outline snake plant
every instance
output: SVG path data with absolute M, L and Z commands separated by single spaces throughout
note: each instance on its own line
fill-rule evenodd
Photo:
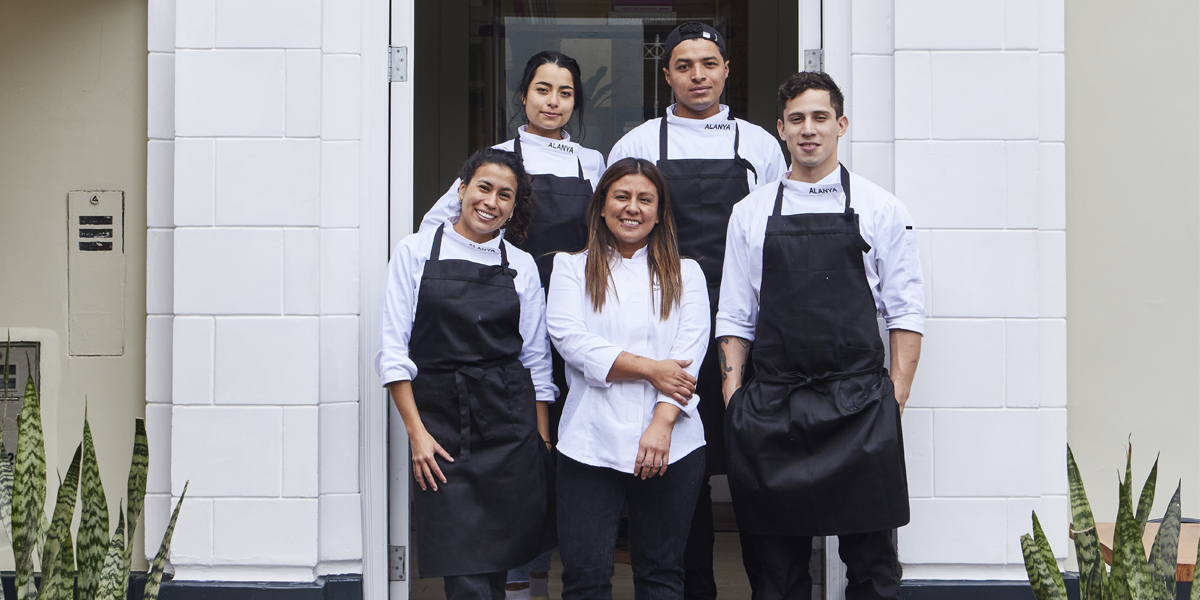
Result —
M 1105 565 L 1094 519 L 1074 456 L 1067 446 L 1067 470 L 1071 502 L 1072 530 L 1079 566 L 1080 600 L 1174 600 L 1176 596 L 1176 565 L 1181 523 L 1180 487 L 1175 491 L 1154 541 L 1148 559 L 1142 539 L 1154 499 L 1158 466 L 1157 459 L 1142 489 L 1135 512 L 1133 504 L 1131 458 L 1131 447 L 1127 449 L 1125 476 L 1119 483 L 1119 504 L 1113 543 L 1111 572 Z M 1032 516 L 1034 533 L 1022 535 L 1021 542 L 1027 573 L 1035 597 L 1039 600 L 1067 600 L 1066 590 L 1053 553 L 1034 512 Z M 1200 600 L 1200 585 L 1193 585 L 1190 600 Z

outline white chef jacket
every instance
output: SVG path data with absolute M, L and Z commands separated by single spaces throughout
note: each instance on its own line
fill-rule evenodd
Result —
M 556 254 L 548 299 L 547 320 L 551 338 L 565 361 L 568 392 L 559 428 L 559 452 L 581 463 L 633 473 L 640 440 L 659 402 L 668 402 L 684 411 L 674 424 L 668 460 L 671 464 L 705 444 L 703 424 L 695 414 L 701 397 L 694 394 L 685 407 L 657 390 L 645 380 L 607 381 L 607 377 L 621 351 L 652 359 L 690 359 L 694 362 L 684 369 L 695 377 L 707 350 L 710 332 L 708 295 L 704 275 L 696 261 L 684 259 L 681 266 L 682 292 L 680 305 L 672 310 L 669 319 L 661 320 L 656 294 L 652 295 L 645 247 L 626 260 L 614 252 L 609 290 L 603 310 L 595 312 L 585 288 L 586 253 Z
M 735 131 L 729 118 L 729 106 L 720 105 L 720 112 L 706 119 L 691 119 L 674 116 L 675 105 L 671 105 L 666 112 L 668 124 L 668 159 L 733 159 Z M 757 176 L 748 170 L 747 175 L 750 191 L 779 179 L 788 165 L 776 137 L 757 125 L 740 119 L 735 119 L 740 134 L 738 154 L 749 161 L 757 172 Z M 660 118 L 655 118 L 636 127 L 618 141 L 609 154 L 609 166 L 626 157 L 642 158 L 656 164 L 659 159 Z
M 582 163 L 584 176 L 594 190 L 606 168 L 603 154 L 571 141 L 568 133 L 562 129 L 563 140 L 542 137 L 527 131 L 527 125 L 522 125 L 517 132 L 521 140 L 523 163 L 528 175 L 548 174 L 563 177 L 577 177 Z M 456 193 L 462 180 L 456 178 L 453 184 L 425 215 L 420 225 L 420 231 L 436 227 L 450 217 L 458 215 L 461 207 Z M 510 152 L 514 152 L 514 141 L 510 140 L 492 147 Z
M 924 300 L 924 284 L 913 221 L 905 207 L 890 193 L 860 176 L 851 173 L 851 206 L 859 216 L 860 233 L 872 249 L 863 256 L 867 282 L 875 300 L 879 314 L 885 319 L 888 329 L 903 329 L 923 334 L 925 313 Z M 734 207 L 729 224 L 718 313 L 716 317 L 716 336 L 734 336 L 753 341 L 758 315 L 763 264 L 763 249 L 768 217 L 772 214 L 779 182 L 774 182 L 752 192 Z M 846 205 L 838 168 L 816 184 L 789 180 L 790 171 L 783 175 L 784 193 L 781 214 L 788 215 L 803 213 L 842 213 Z
M 375 361 L 376 370 L 385 386 L 394 381 L 412 380 L 417 374 L 417 367 L 409 357 L 409 344 L 424 267 L 430 256 L 436 227 L 405 237 L 396 247 L 388 265 L 381 305 L 379 349 Z M 519 330 L 524 342 L 519 357 L 522 364 L 530 370 L 538 401 L 553 402 L 558 392 L 551 379 L 551 358 L 545 318 L 545 299 L 536 265 L 531 255 L 506 242 L 505 247 L 510 267 L 517 272 L 515 287 L 521 305 Z M 476 244 L 452 230 L 455 218 L 445 222 L 440 258 L 468 260 L 483 265 L 499 265 L 501 261 L 499 246 L 502 234 L 483 244 Z

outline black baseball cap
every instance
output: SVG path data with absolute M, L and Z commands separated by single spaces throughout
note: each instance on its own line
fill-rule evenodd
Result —
M 695 22 L 687 22 L 678 26 L 668 34 L 664 46 L 665 56 L 669 59 L 675 47 L 683 41 L 696 38 L 709 40 L 716 44 L 720 50 L 722 57 L 726 57 L 726 45 L 723 36 L 714 28 L 706 24 Z

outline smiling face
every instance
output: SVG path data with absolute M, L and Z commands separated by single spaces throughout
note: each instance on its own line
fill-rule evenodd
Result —
M 458 194 L 461 204 L 461 214 L 454 226 L 455 231 L 471 241 L 482 244 L 494 237 L 496 233 L 508 220 L 514 209 L 518 185 L 516 177 L 508 167 L 492 163 L 484 163 L 476 171 L 471 180 L 460 184 Z
M 574 109 L 575 93 L 573 76 L 568 69 L 551 64 L 544 64 L 538 67 L 523 98 L 526 116 L 529 123 L 528 131 L 537 135 L 554 139 L 562 139 L 561 129 L 570 119 Z
M 672 88 L 676 101 L 675 115 L 684 118 L 701 119 L 711 117 L 720 111 L 719 101 L 729 72 L 728 63 L 722 56 L 719 48 L 716 43 L 700 38 L 694 38 L 680 42 L 673 50 L 667 66 L 663 69 L 667 83 Z
M 846 116 L 837 117 L 827 90 L 809 89 L 787 102 L 782 119 L 778 121 L 777 127 L 780 138 L 785 141 L 792 160 L 792 179 L 815 183 L 836 169 L 838 163 L 837 154 L 838 140 L 847 132 L 848 120 Z
M 645 175 L 634 173 L 623 177 L 615 182 L 609 187 L 602 213 L 606 226 L 616 239 L 617 248 L 623 257 L 630 258 L 636 250 L 646 246 L 650 234 L 659 220 L 658 213 L 660 202 L 656 186 Z

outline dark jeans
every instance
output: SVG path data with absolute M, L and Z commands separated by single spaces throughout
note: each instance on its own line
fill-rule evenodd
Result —
M 670 465 L 665 474 L 644 480 L 609 468 L 588 466 L 560 454 L 557 468 L 558 532 L 562 562 L 563 600 L 611 600 L 614 551 L 622 508 L 627 503 L 629 508 L 629 541 L 636 600 L 679 600 L 683 598 L 684 576 L 684 552 L 697 495 L 705 472 L 705 450 L 703 446 Z
M 447 600 L 504 600 L 505 596 L 506 570 L 495 573 L 444 577 L 444 590 Z
M 812 581 L 809 569 L 812 546 L 812 537 L 776 536 L 745 534 L 741 536 L 744 548 L 743 558 L 753 589 L 753 600 L 810 600 L 812 596 Z M 846 565 L 847 585 L 846 600 L 895 600 L 899 598 L 900 580 L 900 568 L 893 529 L 870 533 L 838 536 L 840 557 Z M 751 552 L 744 551 L 748 544 Z
M 703 479 L 692 520 L 684 557 L 685 576 L 684 587 L 684 600 L 714 600 L 718 597 L 713 567 L 715 538 L 713 517 L 712 492 L 710 484 L 710 476 L 706 475 Z

